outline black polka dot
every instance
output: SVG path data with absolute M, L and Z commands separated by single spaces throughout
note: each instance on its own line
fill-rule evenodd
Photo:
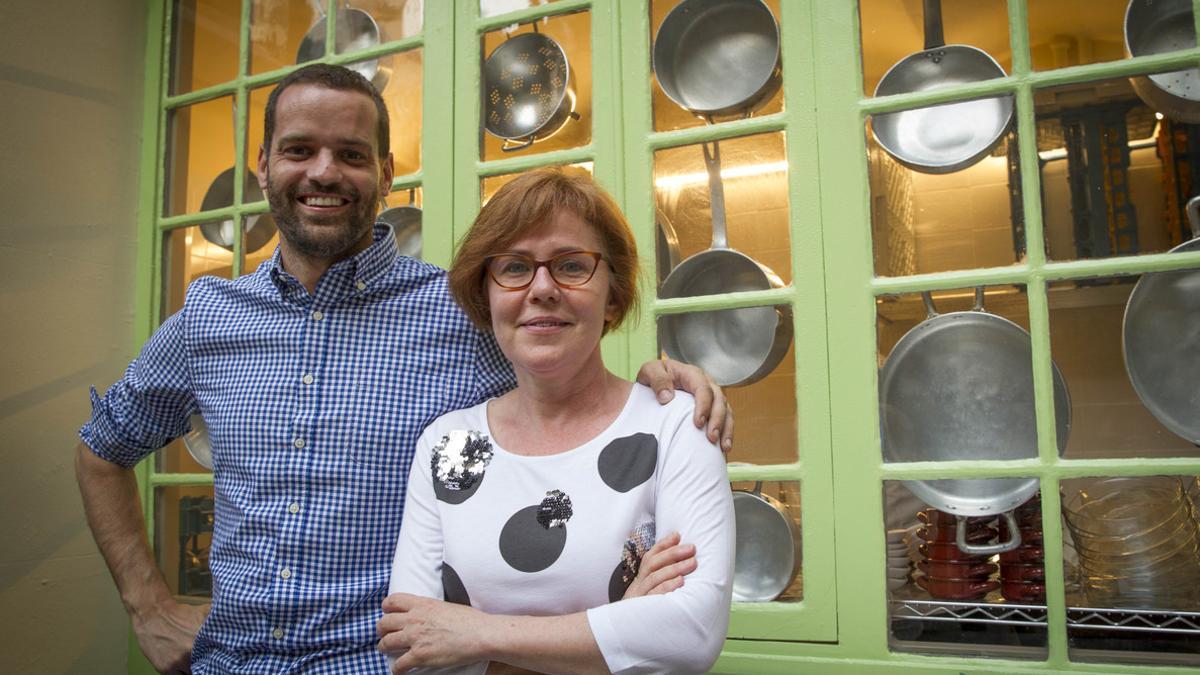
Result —
M 653 475 L 656 466 L 658 445 L 657 440 L 653 435 L 645 433 L 638 433 L 611 441 L 601 452 L 598 459 L 598 469 L 601 479 L 614 490 L 624 493 L 645 482 Z
M 433 483 L 436 498 L 447 503 L 456 505 L 464 502 L 476 493 L 484 478 L 485 473 L 479 477 L 469 488 L 457 490 L 451 490 L 446 487 L 439 481 L 435 479 Z
M 541 504 L 521 508 L 507 522 L 500 533 L 499 546 L 501 555 L 510 566 L 519 571 L 531 573 L 546 569 L 558 559 L 564 549 L 567 534 L 565 524 L 552 527 L 544 527 L 538 520 Z
M 635 578 L 623 561 L 618 563 L 610 578 L 608 588 L 608 593 L 610 602 L 616 602 L 622 599 Z
M 442 567 L 442 581 L 445 601 L 470 606 L 471 602 L 468 594 L 460 578 L 454 569 L 447 563 L 443 562 Z

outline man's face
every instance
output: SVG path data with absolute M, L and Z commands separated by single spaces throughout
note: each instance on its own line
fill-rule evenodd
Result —
M 371 99 L 361 92 L 330 89 L 316 84 L 296 84 L 283 91 L 276 104 L 274 133 L 270 147 L 260 148 L 258 181 L 267 194 L 272 213 L 284 240 L 284 246 L 308 258 L 333 262 L 354 254 L 371 245 L 372 227 L 380 197 L 389 191 L 392 179 L 392 157 L 380 161 L 377 145 L 377 111 Z

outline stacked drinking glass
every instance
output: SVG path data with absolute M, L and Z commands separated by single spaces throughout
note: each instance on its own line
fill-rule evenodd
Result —
M 1063 512 L 1078 555 L 1084 591 L 1090 605 L 1105 607 L 1163 609 L 1195 609 L 1200 602 L 1200 537 L 1192 506 L 1183 481 L 1175 476 L 1150 476 L 1071 480 L 1071 489 L 1064 487 Z

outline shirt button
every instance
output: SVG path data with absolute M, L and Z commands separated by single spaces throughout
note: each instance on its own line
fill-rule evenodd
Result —
M 279 574 L 281 578 L 287 580 L 292 576 L 292 572 L 287 568 L 283 568 Z
M 282 639 L 284 632 L 281 628 L 275 628 L 271 633 L 273 638 L 278 639 Z
M 356 288 L 360 291 L 362 291 L 366 289 L 366 283 L 360 280 L 356 282 Z
M 305 440 L 301 437 L 294 438 L 293 445 L 297 448 L 304 448 L 306 444 Z
M 308 385 L 313 383 L 314 379 L 313 375 L 307 374 L 302 377 L 303 384 Z
M 320 321 L 324 318 L 324 314 L 320 311 L 313 311 L 310 318 L 314 321 Z
M 292 502 L 294 503 L 289 504 L 288 508 L 288 512 L 292 514 L 299 513 L 300 507 L 298 503 Z

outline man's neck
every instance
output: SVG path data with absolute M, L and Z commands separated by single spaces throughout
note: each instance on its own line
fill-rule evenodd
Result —
M 321 278 L 332 265 L 340 261 L 354 256 L 369 247 L 373 239 L 367 236 L 350 250 L 339 256 L 326 258 L 308 256 L 293 248 L 286 239 L 281 238 L 280 251 L 280 264 L 286 272 L 294 277 L 305 287 L 309 294 L 313 294 Z

